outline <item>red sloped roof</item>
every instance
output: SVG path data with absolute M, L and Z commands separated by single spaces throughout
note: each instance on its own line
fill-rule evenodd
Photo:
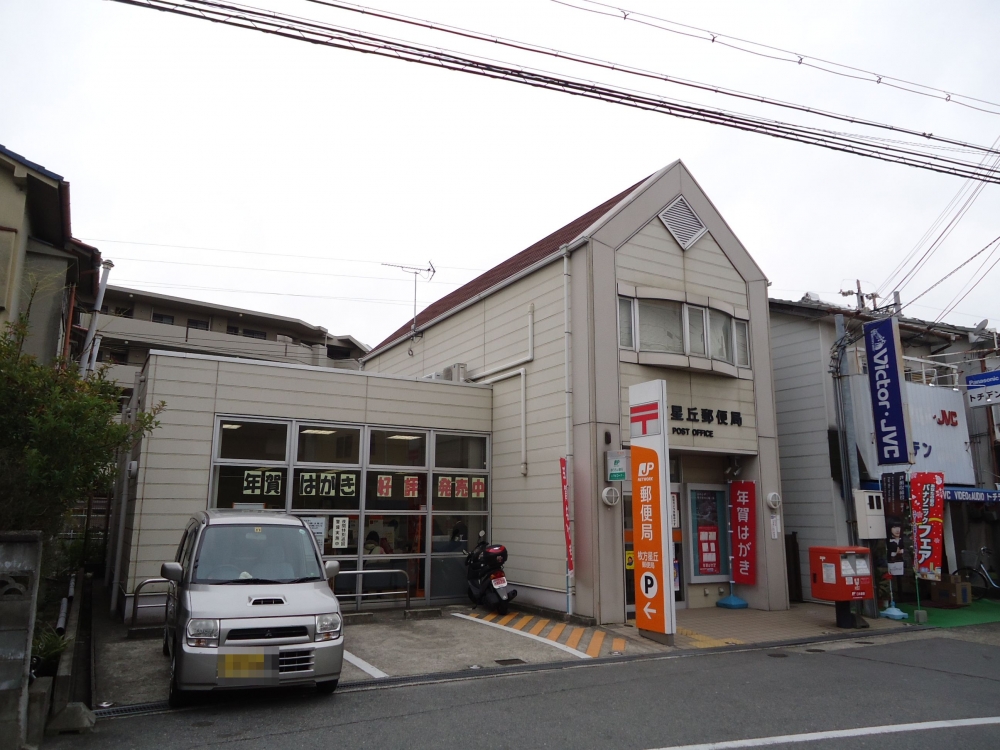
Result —
M 642 180 L 633 185 L 522 251 L 477 277 L 451 293 L 432 303 L 417 315 L 417 327 L 422 326 L 523 270 L 558 251 L 561 246 L 573 240 L 646 180 Z M 412 319 L 372 349 L 372 354 L 410 332 Z

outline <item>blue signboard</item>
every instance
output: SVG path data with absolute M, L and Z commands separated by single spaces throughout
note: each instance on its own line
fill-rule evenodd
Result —
M 909 420 L 903 393 L 903 368 L 897 320 L 893 317 L 864 323 L 864 334 L 875 436 L 877 460 L 879 465 L 905 464 L 913 461 L 911 440 L 908 435 Z
M 966 376 L 966 380 L 967 388 L 970 390 L 988 387 L 993 387 L 1000 386 L 1000 370 L 997 370 L 975 374 L 970 374 Z
M 951 487 L 945 486 L 945 498 L 947 501 L 962 502 L 973 502 L 1000 503 L 1000 490 L 995 490 L 975 488 Z

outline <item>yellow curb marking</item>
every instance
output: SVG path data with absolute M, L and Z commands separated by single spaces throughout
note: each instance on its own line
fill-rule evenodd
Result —
M 514 625 L 512 627 L 516 630 L 522 630 L 534 617 L 529 615 L 524 617 Z
M 557 641 L 563 632 L 566 626 L 565 623 L 556 623 L 546 638 L 553 641 Z
M 593 635 L 587 648 L 586 653 L 593 658 L 598 656 L 605 637 L 604 631 L 597 630 Z
M 626 643 L 625 639 L 621 638 L 614 638 L 612 642 L 612 651 L 615 651 L 624 654 L 626 647 Z
M 497 623 L 501 625 L 506 625 L 510 622 L 516 617 L 517 617 L 517 613 L 510 613 L 503 617 Z
M 576 649 L 585 631 L 581 626 L 573 630 L 568 639 L 565 645 L 572 649 Z
M 496 613 L 489 613 L 483 617 L 484 620 L 488 622 L 492 622 L 497 617 Z
M 537 623 L 530 629 L 529 633 L 533 635 L 539 635 L 541 632 L 550 621 L 547 619 L 540 619 L 538 623 Z
M 719 647 L 729 645 L 740 645 L 744 642 L 735 638 L 725 639 L 721 639 L 708 636 L 686 628 L 678 627 L 676 633 L 689 638 L 694 642 L 691 645 L 695 648 L 706 648 Z

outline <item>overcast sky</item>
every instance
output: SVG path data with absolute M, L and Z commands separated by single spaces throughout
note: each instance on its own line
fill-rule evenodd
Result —
M 439 274 L 418 289 L 421 307 L 675 159 L 682 158 L 773 284 L 771 296 L 795 300 L 810 290 L 833 302 L 858 279 L 872 292 L 911 249 L 962 186 L 962 179 L 529 87 L 337 50 L 101 0 L 0 0 L 0 143 L 70 180 L 74 231 L 116 262 L 111 283 L 290 315 L 375 345 L 407 319 L 412 303 L 412 279 L 379 263 L 435 264 Z M 376 7 L 981 144 L 1000 137 L 1000 116 L 739 53 L 706 42 L 574 10 L 547 0 L 370 0 Z M 1000 102 L 999 3 L 667 2 L 620 0 L 624 7 L 989 100 Z M 588 71 L 293 0 L 247 0 L 257 6 L 579 75 L 716 106 L 841 129 L 849 128 L 669 85 Z M 1000 233 L 1000 186 L 989 185 L 929 266 L 902 292 L 905 303 Z M 996 269 L 948 318 L 958 324 L 999 323 Z M 934 320 L 978 265 L 977 261 L 907 309 L 907 314 Z

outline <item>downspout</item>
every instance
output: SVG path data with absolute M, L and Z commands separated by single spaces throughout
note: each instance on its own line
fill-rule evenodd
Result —
M 569 497 L 569 509 L 574 509 L 573 457 L 574 452 L 573 437 L 573 416 L 572 401 L 573 397 L 571 359 L 571 342 L 572 338 L 571 325 L 570 286 L 571 279 L 570 266 L 570 250 L 569 246 L 563 246 L 563 281 L 564 303 L 564 354 L 565 358 L 564 369 L 565 382 L 564 386 L 565 396 L 565 452 L 567 468 L 567 490 Z M 572 583 L 567 558 L 567 582 L 566 586 L 567 608 L 567 614 L 573 615 Z
M 482 383 L 488 385 L 516 377 L 520 377 L 520 422 L 521 444 L 521 472 L 522 476 L 526 476 L 528 472 L 527 457 L 526 432 L 526 369 L 523 367 L 516 370 L 482 381 Z
M 80 372 L 82 376 L 86 375 L 91 355 L 90 349 L 95 337 L 96 330 L 110 271 L 115 266 L 111 260 L 104 260 L 102 264 L 102 273 L 89 327 L 86 336 L 80 358 Z

